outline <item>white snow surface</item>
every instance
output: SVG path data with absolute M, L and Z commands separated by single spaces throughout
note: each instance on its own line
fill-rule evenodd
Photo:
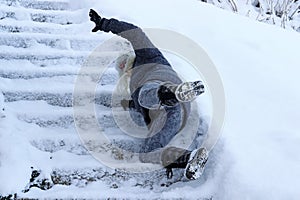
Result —
M 217 67 L 224 85 L 226 97 L 226 117 L 221 138 L 215 148 L 202 178 L 198 180 L 177 182 L 168 187 L 152 189 L 133 186 L 137 183 L 132 178 L 115 189 L 105 182 L 98 181 L 82 186 L 55 185 L 50 189 L 45 191 L 33 187 L 26 193 L 21 192 L 29 181 L 31 173 L 31 166 L 42 170 L 47 178 L 54 168 L 68 169 L 99 166 L 99 162 L 87 155 L 81 158 L 67 151 L 59 150 L 53 153 L 36 149 L 32 142 L 55 136 L 57 141 L 67 139 L 71 141 L 79 141 L 73 127 L 62 128 L 56 127 L 41 127 L 28 122 L 27 116 L 33 121 L 43 114 L 50 119 L 56 116 L 72 115 L 71 108 L 52 106 L 42 100 L 30 101 L 24 100 L 13 102 L 6 101 L 6 118 L 0 118 L 0 196 L 17 193 L 20 198 L 87 198 L 94 199 L 117 198 L 140 199 L 210 199 L 233 200 L 246 199 L 253 200 L 300 199 L 300 155 L 300 107 L 299 78 L 300 70 L 298 50 L 300 42 L 299 33 L 254 21 L 248 18 L 224 11 L 207 4 L 194 0 L 154 0 L 150 1 L 126 0 L 105 0 L 71 1 L 73 9 L 81 9 L 67 16 L 71 18 L 75 16 L 77 24 L 73 24 L 66 28 L 54 23 L 49 26 L 49 33 L 53 33 L 53 37 L 70 34 L 72 38 L 78 34 L 84 35 L 83 40 L 104 40 L 110 38 L 111 34 L 89 33 L 94 24 L 88 22 L 88 8 L 93 8 L 106 18 L 115 17 L 138 25 L 143 28 L 158 28 L 176 31 L 192 39 L 204 48 Z M 0 88 L 4 93 L 20 91 L 43 91 L 48 87 L 49 91 L 55 91 L 59 94 L 72 89 L 75 80 L 70 76 L 61 80 L 57 77 L 12 80 L 4 77 L 0 78 Z M 31 55 L 55 55 L 56 51 L 37 43 L 25 50 L 14 47 L 8 48 L 1 43 L 0 49 L 2 53 L 24 55 L 28 50 Z M 17 71 L 18 67 L 34 71 L 31 63 L 21 63 L 15 60 L 1 60 L 0 71 Z M 19 25 L 25 27 L 46 27 L 42 23 L 32 22 L 27 19 L 28 10 L 24 9 L 24 15 L 16 19 L 3 19 L 0 24 L 18 24 L 18 20 L 23 21 Z M 60 51 L 65 56 L 77 56 L 81 53 L 75 52 L 68 45 Z M 63 60 L 61 64 L 72 75 L 77 73 L 67 60 Z M 52 70 L 50 66 L 45 73 L 63 73 L 63 70 Z M 15 33 L 4 33 L 0 34 L 9 37 Z M 84 55 L 93 49 L 84 49 Z M 203 108 L 206 112 L 209 116 L 209 109 Z M 60 11 L 52 11 L 53 16 Z M 173 56 L 166 54 L 171 60 Z M 58 13 L 60 19 L 64 16 Z M 44 70 L 38 69 L 40 74 Z

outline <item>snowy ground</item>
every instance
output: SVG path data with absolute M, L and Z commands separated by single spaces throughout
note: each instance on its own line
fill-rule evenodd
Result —
M 209 1 L 202 0 L 202 2 L 206 2 L 211 4 L 215 6 L 240 15 L 245 16 L 263 23 L 271 24 L 280 27 L 291 30 L 296 30 L 294 31 L 300 32 L 300 2 L 296 0 L 237 0 L 239 1 L 231 0 L 207 0 Z
M 0 0 L 0 9 L 4 17 L 0 22 L 1 37 L 0 42 L 0 86 L 5 96 L 6 118 L 0 120 L 0 196 L 17 193 L 18 197 L 31 198 L 155 198 L 170 199 L 174 198 L 193 199 L 298 199 L 300 195 L 300 158 L 298 154 L 300 147 L 300 120 L 299 67 L 298 48 L 300 41 L 299 33 L 256 22 L 250 19 L 224 11 L 207 4 L 192 0 L 139 1 L 135 0 L 117 1 L 73 1 L 71 6 L 67 4 L 68 0 L 54 2 L 50 10 L 33 0 L 19 1 Z M 82 146 L 75 130 L 72 115 L 72 93 L 77 72 L 82 60 L 100 43 L 113 35 L 100 33 L 94 34 L 89 33 L 92 27 L 87 14 L 90 6 L 106 17 L 114 17 L 131 22 L 145 28 L 162 28 L 176 31 L 189 37 L 203 47 L 214 62 L 222 78 L 226 96 L 226 118 L 221 139 L 211 155 L 206 171 L 201 179 L 188 182 L 183 180 L 166 187 L 159 186 L 167 183 L 163 170 L 150 174 L 129 175 L 106 168 L 90 156 Z M 108 129 L 115 127 L 108 117 L 110 112 L 105 96 L 116 80 L 116 72 L 110 69 L 102 93 L 98 95 L 100 114 Z M 48 190 L 42 190 L 33 186 L 27 193 L 23 192 L 32 174 L 32 170 L 41 170 L 44 179 L 52 180 L 53 187 Z M 120 49 L 125 49 L 124 44 L 115 43 L 101 62 L 107 66 Z

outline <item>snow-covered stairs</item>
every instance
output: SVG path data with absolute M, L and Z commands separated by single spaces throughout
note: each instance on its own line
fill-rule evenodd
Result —
M 103 33 L 91 33 L 92 24 L 88 20 L 88 9 L 74 6 L 67 0 L 46 1 L 42 0 L 0 0 L 0 88 L 4 94 L 8 113 L 15 119 L 9 127 L 17 138 L 22 138 L 22 143 L 30 153 L 26 154 L 23 159 L 28 164 L 17 168 L 26 167 L 30 171 L 25 182 L 20 182 L 22 190 L 15 191 L 20 197 L 30 197 L 31 187 L 38 187 L 51 193 L 51 189 L 58 185 L 84 187 L 90 183 L 99 181 L 114 189 L 127 185 L 128 180 L 133 187 L 153 189 L 159 192 L 177 181 L 182 181 L 182 170 L 174 171 L 174 177 L 171 181 L 167 181 L 164 169 L 148 173 L 136 173 L 132 174 L 122 171 L 108 168 L 92 157 L 80 139 L 75 126 L 75 119 L 82 121 L 82 126 L 89 127 L 84 116 L 74 116 L 74 110 L 73 105 L 79 103 L 74 101 L 74 88 L 77 78 L 81 76 L 93 82 L 97 82 L 98 86 L 93 100 L 97 110 L 97 119 L 110 141 L 126 149 L 137 148 L 132 139 L 124 134 L 118 129 L 111 110 L 112 91 L 117 83 L 118 75 L 113 62 L 120 52 L 131 48 L 129 42 L 119 38 L 103 44 L 111 36 Z M 101 45 L 101 57 L 92 64 L 101 67 L 108 67 L 100 80 L 91 73 L 85 74 L 78 73 L 95 48 Z M 125 162 L 129 159 L 109 144 L 102 149 L 109 152 L 111 156 Z M 90 96 L 95 94 L 87 92 L 82 94 Z M 117 105 L 122 111 L 121 105 Z
M 29 149 L 34 148 L 32 155 L 43 155 L 34 157 L 30 167 L 32 167 L 32 174 L 28 178 L 28 183 L 23 183 L 24 188 L 23 192 L 28 192 L 33 185 L 42 189 L 49 189 L 57 184 L 78 186 L 83 187 L 91 182 L 102 181 L 114 188 L 118 187 L 117 181 L 124 181 L 131 178 L 124 172 L 116 172 L 108 169 L 94 159 L 87 151 L 79 138 L 74 125 L 73 107 L 73 95 L 74 85 L 80 68 L 95 47 L 102 43 L 107 37 L 103 34 L 90 34 L 88 23 L 87 9 L 75 8 L 68 0 L 51 1 L 29 0 L 0 0 L 0 73 L 1 89 L 5 97 L 7 109 L 18 121 L 10 125 L 19 131 L 15 132 L 26 137 L 25 145 L 30 145 Z M 110 109 L 111 91 L 117 80 L 117 73 L 111 65 L 99 82 L 99 88 L 95 98 L 101 125 L 106 128 L 116 128 Z M 129 43 L 124 41 L 116 41 L 114 45 L 104 51 L 100 61 L 98 62 L 99 66 L 108 66 L 121 50 L 129 47 Z M 140 180 L 136 178 L 136 185 L 145 187 L 144 180 L 150 185 L 148 180 L 142 176 Z M 157 177 L 152 182 L 165 176 L 160 172 L 154 173 Z M 84 14 L 87 21 L 82 21 Z M 92 77 L 91 73 L 83 76 Z M 44 168 L 43 163 L 49 165 Z M 117 133 L 113 137 L 117 139 Z

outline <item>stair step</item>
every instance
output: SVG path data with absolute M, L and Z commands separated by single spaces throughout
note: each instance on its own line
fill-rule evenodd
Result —
M 82 156 L 83 155 L 90 155 L 91 148 L 88 151 L 86 147 L 80 139 L 66 138 L 61 137 L 57 138 L 50 138 L 44 137 L 46 138 L 42 138 L 31 140 L 30 143 L 32 146 L 43 152 L 53 153 L 63 151 L 76 155 Z M 89 141 L 90 148 L 93 145 L 98 149 L 94 150 L 98 152 L 103 151 L 104 154 L 108 152 L 117 158 L 119 156 L 121 157 L 126 156 L 130 157 L 130 154 L 125 154 L 120 153 L 123 151 L 133 152 L 137 152 L 142 147 L 142 143 L 138 144 L 136 140 L 132 138 L 120 135 L 118 135 L 122 138 L 110 139 L 111 135 L 105 135 L 111 142 L 106 148 L 106 144 L 100 145 L 98 140 L 93 144 L 93 141 Z M 78 134 L 77 132 L 74 132 L 74 136 Z
M 120 162 L 119 169 L 111 169 L 89 155 L 75 155 L 67 152 L 59 151 L 50 154 L 47 161 L 47 170 L 43 171 L 43 167 L 39 169 L 32 169 L 38 171 L 41 176 L 35 176 L 31 181 L 32 185 L 35 179 L 35 187 L 41 186 L 47 176 L 52 185 L 61 185 L 68 186 L 72 185 L 78 187 L 83 187 L 94 182 L 102 182 L 105 184 L 115 188 L 124 185 L 128 185 L 128 180 L 132 187 L 137 187 L 155 189 L 152 187 L 157 187 L 157 189 L 161 190 L 161 183 L 166 182 L 165 169 L 161 168 L 161 166 L 148 163 L 140 163 L 136 157 L 131 162 L 126 160 L 133 158 L 119 157 L 119 161 L 113 158 L 115 162 Z M 181 179 L 182 175 L 182 171 L 174 170 L 174 174 L 173 181 L 177 181 Z M 132 173 L 121 170 L 124 166 L 133 168 L 140 171 L 138 173 Z M 159 169 L 154 171 L 153 169 Z
M 7 106 L 7 109 L 15 113 L 15 114 L 19 120 L 32 124 L 35 124 L 42 128 L 50 128 L 51 132 L 53 128 L 61 128 L 65 129 L 64 132 L 68 130 L 75 133 L 74 120 L 74 111 L 72 107 L 59 107 L 55 105 L 49 105 L 46 101 L 40 100 L 38 101 L 26 101 L 10 102 L 6 102 Z M 100 113 L 97 113 L 99 121 L 104 124 L 110 124 L 112 127 L 114 124 L 114 120 L 113 122 L 112 116 L 107 108 L 103 106 L 98 106 L 97 110 Z M 82 109 L 79 116 L 76 116 L 76 119 L 81 122 L 86 123 L 89 118 L 94 117 L 89 113 L 87 113 L 85 109 L 77 106 L 77 109 Z M 44 132 L 47 132 L 47 129 L 45 129 Z M 5 97 L 7 95 L 5 92 Z
M 91 52 L 87 51 L 81 51 L 81 52 L 69 50 L 63 50 L 47 48 L 33 48 L 35 47 L 23 49 L 21 48 L 7 47 L 0 52 L 0 59 L 9 61 L 10 60 L 16 60 L 24 62 L 29 61 L 32 63 L 41 67 L 44 67 L 56 65 L 71 65 L 78 66 L 84 63 L 89 56 L 89 66 L 107 66 L 118 57 L 119 53 L 117 52 L 103 52 L 95 53 L 94 51 L 91 56 Z
M 135 162 L 131 164 L 132 167 L 140 172 L 133 172 L 122 170 L 124 163 L 120 164 L 120 169 L 115 169 L 113 170 L 105 166 L 101 166 L 101 162 L 98 162 L 98 166 L 76 167 L 73 166 L 68 168 L 52 168 L 49 174 L 44 174 L 43 168 L 38 170 L 34 169 L 35 172 L 38 172 L 38 176 L 32 176 L 34 177 L 30 182 L 26 192 L 30 190 L 31 187 L 37 187 L 43 190 L 51 189 L 55 185 L 59 185 L 64 186 L 64 190 L 68 191 L 67 186 L 74 186 L 79 188 L 83 188 L 95 182 L 101 182 L 109 187 L 113 189 L 128 187 L 150 191 L 153 191 L 158 194 L 166 187 L 168 187 L 175 183 L 183 181 L 183 169 L 173 169 L 173 176 L 172 180 L 168 179 L 165 173 L 165 169 L 158 165 Z M 73 197 L 79 197 L 84 199 L 87 197 L 81 193 L 77 194 L 73 187 L 72 187 Z M 42 183 L 48 182 L 51 186 L 47 189 Z M 120 195 L 112 195 L 110 192 L 109 197 L 120 197 Z M 62 198 L 70 198 L 69 192 L 67 196 L 62 196 Z M 125 163 L 126 167 L 130 167 L 130 163 Z M 103 198 L 107 195 L 99 193 Z M 207 200 L 212 198 L 202 198 Z M 84 162 L 81 159 L 79 163 Z M 55 161 L 53 156 L 53 162 Z
M 41 33 L 54 34 L 68 33 L 70 35 L 77 33 L 78 35 L 79 31 L 82 35 L 84 33 L 89 34 L 91 33 L 90 29 L 92 28 L 90 22 L 86 22 L 81 24 L 74 24 L 64 25 L 52 23 L 46 23 L 27 20 L 25 21 L 19 21 L 12 18 L 5 18 L 1 20 L 0 21 L 0 32 L 18 33 L 19 32 Z M 96 34 L 100 34 L 102 33 L 98 33 Z
M 47 131 L 43 132 L 43 136 L 40 135 L 30 141 L 31 145 L 40 150 L 40 151 L 52 153 L 60 151 L 65 151 L 73 154 L 80 155 L 88 155 L 90 154 L 81 140 L 79 139 L 77 131 L 73 130 L 75 126 L 70 126 L 72 127 L 64 128 L 70 132 L 62 136 L 58 136 L 55 134 L 50 135 L 51 132 Z M 113 132 L 112 130 L 110 134 L 105 131 L 105 136 L 110 142 L 110 146 L 106 148 L 99 147 L 99 141 L 95 140 L 94 145 L 92 140 L 89 141 L 89 147 L 93 146 L 97 147 L 99 153 L 99 148 L 101 148 L 105 153 L 113 149 L 120 148 L 120 150 L 124 150 L 132 152 L 137 152 L 141 148 L 143 144 L 142 142 L 123 133 L 116 127 L 113 127 Z M 53 128 L 57 130 L 61 132 L 63 127 L 53 127 L 47 126 L 49 127 L 40 127 L 46 130 Z M 105 126 L 102 123 L 101 126 Z M 106 146 L 105 144 L 102 145 Z
M 17 37 L 13 35 L 4 35 L 0 34 L 2 36 L 0 40 L 0 45 L 6 46 L 10 46 L 18 48 L 29 48 L 37 45 L 38 44 L 44 45 L 53 48 L 62 49 L 66 50 L 69 49 L 69 43 L 67 40 L 51 38 L 45 38 L 39 39 L 32 37 Z
M 54 153 L 60 151 L 64 151 L 73 154 L 81 156 L 82 155 L 90 155 L 90 153 L 86 148 L 86 147 L 80 139 L 66 138 L 61 137 L 57 138 L 56 138 L 42 137 L 44 138 L 35 139 L 31 141 L 30 142 L 31 145 L 41 151 L 45 152 Z M 137 145 L 135 140 L 129 138 L 127 139 L 123 138 L 125 139 L 115 139 L 110 142 L 115 146 L 110 146 L 107 150 L 108 151 L 113 149 L 120 148 L 120 151 L 124 150 L 133 152 L 139 148 L 141 147 Z M 77 135 L 76 131 L 73 135 Z M 106 151 L 105 149 L 103 146 L 103 151 Z M 115 151 L 115 152 L 117 156 L 116 149 Z M 91 144 L 91 140 L 90 143 L 88 144 Z
M 0 32 L 15 33 L 28 32 L 37 33 L 41 33 L 58 34 L 62 32 L 62 31 L 67 32 L 72 28 L 68 27 L 65 27 L 60 30 L 55 28 L 47 27 L 43 27 L 39 26 L 33 27 L 27 25 L 17 24 L 15 25 L 6 23 L 2 23 L 2 21 L 0 21 Z
M 111 174 L 104 169 L 106 168 L 100 167 L 96 168 L 92 168 L 76 169 L 54 169 L 51 174 L 51 180 L 53 180 L 53 184 L 66 185 L 66 186 L 70 185 L 74 185 L 78 187 L 82 187 L 85 186 L 90 183 L 97 181 L 104 181 L 106 177 L 106 179 L 113 178 Z M 125 175 L 124 178 L 126 178 Z
M 83 142 L 78 139 L 78 140 L 67 138 L 60 137 L 50 138 L 44 138 L 36 139 L 32 140 L 32 145 L 41 150 L 47 152 L 56 152 L 62 150 L 72 153 L 80 155 L 86 155 L 88 152 L 81 150 L 87 147 L 81 143 Z M 132 152 L 137 152 L 141 149 L 144 144 L 142 140 L 139 140 L 128 135 L 124 133 L 117 128 L 116 124 L 111 124 L 109 128 L 107 124 L 100 119 L 99 122 L 101 127 L 105 127 L 104 130 L 105 136 L 115 148 L 117 147 L 124 150 Z M 74 124 L 69 125 L 68 127 L 63 127 L 61 126 L 57 127 L 48 125 L 45 127 L 40 127 L 45 129 L 54 128 L 63 128 L 67 130 L 74 128 Z M 77 135 L 78 133 L 74 130 L 73 134 Z M 89 145 L 92 145 L 91 141 L 89 141 Z M 96 140 L 95 143 L 100 142 Z M 75 147 L 79 147 L 78 149 Z M 113 121 L 113 119 L 110 120 Z M 36 124 L 39 125 L 41 124 Z
M 43 116 L 33 115 L 23 114 L 25 115 L 20 115 L 19 114 L 18 119 L 24 121 L 28 123 L 32 123 L 38 125 L 39 127 L 48 128 L 58 127 L 67 128 L 73 127 L 74 123 L 74 118 L 72 114 L 68 114 L 56 116 L 46 116 L 48 115 Z M 112 116 L 103 115 L 103 116 L 98 118 L 99 122 L 104 127 L 108 127 L 106 128 L 112 127 L 116 127 L 116 125 Z M 86 121 L 85 119 L 89 116 L 77 116 L 78 121 Z
M 18 0 L 0 0 L 0 3 L 4 5 L 11 6 L 17 6 L 18 4 Z
M 11 11 L 6 11 L 0 10 L 0 20 L 7 19 L 5 18 L 18 19 L 16 17 L 16 13 Z
M 0 33 L 0 45 L 6 46 L 10 46 L 18 48 L 28 48 L 33 47 L 36 45 L 44 45 L 48 47 L 60 49 L 67 50 L 71 49 L 77 51 L 90 51 L 100 45 L 104 41 L 99 38 L 91 37 L 91 35 L 80 35 L 74 36 L 58 35 L 54 35 L 35 33 L 16 33 L 14 34 Z
M 59 27 L 63 25 L 52 24 L 52 27 L 51 25 L 44 23 L 40 23 L 35 26 L 32 26 L 27 23 L 25 25 L 18 23 L 14 22 L 10 24 L 1 20 L 0 23 L 0 32 L 17 33 L 25 32 L 36 33 L 44 33 L 55 34 L 59 34 L 62 32 L 70 32 L 72 29 L 71 25 L 67 27 L 68 26 Z M 56 27 L 53 26 L 53 25 L 58 26 Z M 36 23 L 38 22 L 33 22 Z
M 43 117 L 38 117 L 38 118 L 23 116 L 18 116 L 18 119 L 25 122 L 38 125 L 40 127 L 46 127 L 48 128 L 59 127 L 67 129 L 74 125 L 74 121 L 73 117 L 69 115 L 64 115 L 66 116 L 63 116 L 51 119 L 52 118 L 43 119 Z
M 59 0 L 61 1 L 43 0 L 44 1 L 38 0 L 0 0 L 0 3 L 9 6 L 21 6 L 28 9 L 29 8 L 33 9 L 46 10 L 69 10 L 73 8 L 74 7 L 70 5 L 69 1 L 65 1 Z
M 51 178 L 54 184 L 67 185 L 73 185 L 79 187 L 83 187 L 94 182 L 103 182 L 112 188 L 122 187 L 122 185 L 128 185 L 128 180 L 132 185 L 132 187 L 142 188 L 146 188 L 151 190 L 155 189 L 157 190 L 161 190 L 161 185 L 167 181 L 164 169 L 159 170 L 150 172 L 138 173 L 131 173 L 119 170 L 109 171 L 104 167 L 100 168 L 96 168 L 74 169 L 54 169 L 51 174 Z M 182 169 L 179 173 L 179 170 L 174 170 L 175 174 L 173 182 L 179 181 L 182 175 Z M 147 166 L 147 164 L 140 164 L 142 167 L 143 165 Z
M 75 55 L 76 54 L 71 51 L 65 51 L 61 50 L 56 52 L 52 50 L 52 53 L 49 52 L 49 49 L 46 49 L 46 48 L 41 51 L 33 50 L 32 48 L 24 49 L 12 48 L 6 47 L 5 51 L 0 52 L 0 59 L 5 60 L 28 60 L 32 63 L 35 64 L 39 64 L 42 66 L 52 65 L 65 64 L 71 64 L 77 65 L 82 64 L 84 60 L 88 55 L 87 52 L 85 55 L 84 53 Z
M 5 96 L 7 101 L 10 102 L 25 100 L 30 101 L 35 101 L 42 100 L 47 102 L 48 104 L 57 106 L 66 107 L 72 107 L 72 93 L 67 93 L 63 94 L 57 93 L 59 94 L 49 93 L 43 93 L 25 92 L 5 92 Z
M 85 21 L 82 21 L 83 17 L 81 16 L 86 16 L 88 11 L 86 9 L 82 9 L 74 11 L 68 11 L 46 10 L 48 11 L 42 10 L 31 9 L 29 8 L 25 9 L 22 7 L 14 7 L 2 5 L 0 5 L 0 18 L 1 20 L 9 18 L 14 19 L 19 21 L 19 23 L 25 20 L 31 20 L 36 22 L 51 23 L 64 25 L 77 24 L 83 23 Z
M 3 61 L 1 61 L 0 64 L 1 66 L 5 66 L 5 69 L 4 67 L 0 69 L 0 77 L 7 79 L 26 79 L 24 80 L 39 78 L 50 78 L 60 76 L 58 77 L 71 76 L 77 76 L 78 70 L 76 67 L 67 65 L 63 66 L 43 67 L 38 67 L 29 62 L 29 61 L 25 62 Z M 23 67 L 20 69 L 19 65 Z
M 50 1 L 42 0 L 44 1 L 36 0 L 22 0 L 18 1 L 20 6 L 27 8 L 37 9 L 44 10 L 69 10 L 71 9 L 70 4 L 68 1 Z
M 63 50 L 86 51 L 93 51 L 96 47 L 100 47 L 104 50 L 115 51 L 123 51 L 129 48 L 127 43 L 117 42 L 106 48 L 101 46 L 104 42 L 103 39 L 93 37 L 89 35 L 82 35 L 72 36 L 58 35 L 54 35 L 35 33 L 16 33 L 14 34 L 0 33 L 0 46 L 10 46 L 18 48 L 28 48 L 33 47 L 36 45 L 44 45 L 44 46 L 58 49 Z
M 82 23 L 82 20 L 76 20 L 81 18 L 77 17 L 76 19 L 76 15 L 75 13 L 71 15 L 70 13 L 68 16 L 64 16 L 66 15 L 65 13 L 58 15 L 60 14 L 55 14 L 37 13 L 31 13 L 30 16 L 31 20 L 37 22 L 50 23 L 54 23 L 63 25 L 78 24 Z
M 88 155 L 90 154 L 79 139 L 76 140 L 72 139 L 57 138 L 53 139 L 54 138 L 49 139 L 44 138 L 40 139 L 37 139 L 30 142 L 30 144 L 41 151 L 52 153 L 60 151 L 64 151 L 77 155 Z M 76 134 L 76 132 L 73 133 Z
M 71 92 L 64 92 L 66 93 L 61 92 L 55 93 L 54 91 L 52 92 L 46 92 L 48 91 L 43 92 L 17 91 L 11 92 L 13 91 L 4 91 L 5 97 L 7 102 L 24 101 L 37 101 L 42 100 L 47 102 L 48 104 L 56 106 L 65 107 L 72 107 L 73 105 L 73 93 Z M 103 94 L 96 94 L 94 101 L 95 101 L 95 104 L 102 105 L 107 107 L 111 107 L 111 93 L 106 93 L 108 94 L 101 93 Z
M 40 80 L 48 80 L 44 78 L 56 78 L 51 81 L 57 80 L 57 77 L 61 77 L 58 79 L 61 80 L 68 78 L 66 77 L 71 77 L 74 83 L 78 76 L 83 76 L 90 77 L 92 81 L 97 78 L 97 82 L 101 85 L 114 85 L 117 83 L 118 77 L 117 71 L 112 67 L 107 68 L 107 69 L 98 81 L 99 77 L 94 76 L 93 72 L 97 69 L 92 68 L 90 71 L 90 74 L 79 74 L 80 66 L 76 67 L 77 66 L 64 65 L 44 67 L 38 67 L 29 61 L 25 61 L 11 60 L 13 61 L 2 60 L 0 63 L 1 67 L 0 72 L 0 77 L 6 79 L 25 79 L 25 80 L 41 78 Z M 20 70 L 20 65 L 22 67 Z
M 39 127 L 46 128 L 56 128 L 58 127 L 66 129 L 70 128 L 74 128 L 74 119 L 73 112 L 69 112 L 63 113 L 63 109 L 60 111 L 50 111 L 49 110 L 47 114 L 29 113 L 21 113 L 17 114 L 19 120 L 29 123 L 38 125 Z M 106 114 L 101 110 L 99 111 L 97 119 L 101 125 L 102 126 L 106 128 L 113 128 L 117 127 L 117 126 L 113 118 L 112 114 Z M 82 127 L 78 124 L 76 125 L 80 128 L 86 129 L 86 126 L 90 126 L 87 128 L 91 128 L 91 125 L 88 125 L 88 123 L 87 119 L 88 119 L 95 116 L 91 116 L 88 114 L 80 116 L 75 116 L 78 121 L 78 122 L 82 122 Z
M 74 198 L 89 199 L 92 194 L 110 199 L 111 198 L 117 199 L 124 198 L 123 194 L 108 192 L 108 193 L 101 191 L 95 193 L 95 187 L 85 187 L 96 182 L 100 184 L 117 191 L 118 188 L 131 188 L 141 192 L 146 191 L 156 194 L 154 197 L 159 198 L 162 191 L 164 191 L 173 184 L 180 182 L 184 182 L 183 175 L 183 169 L 173 169 L 173 175 L 172 179 L 168 179 L 165 173 L 165 169 L 157 165 L 136 162 L 131 164 L 135 169 L 139 169 L 139 172 L 132 172 L 119 169 L 113 170 L 105 166 L 101 166 L 101 162 L 98 162 L 98 166 L 76 167 L 73 166 L 68 168 L 53 168 L 49 173 L 48 169 L 46 173 L 41 169 L 37 169 L 33 168 L 31 177 L 33 177 L 29 182 L 25 189 L 25 192 L 18 194 L 18 198 L 26 198 L 31 197 L 38 198 L 42 196 L 44 198 L 53 198 L 53 194 L 52 187 L 56 185 L 60 188 L 64 190 L 67 194 L 61 193 L 59 194 L 61 198 L 65 199 Z M 140 195 L 130 194 L 129 197 L 134 198 L 140 198 Z M 27 192 L 34 188 L 32 187 L 42 189 L 40 190 L 35 190 L 27 195 Z M 210 197 L 208 198 L 197 198 L 199 199 L 208 200 L 213 198 Z M 53 193 L 57 193 L 57 186 Z M 85 163 L 82 160 L 76 163 Z M 74 186 L 78 188 L 74 190 Z M 81 192 L 83 188 L 85 192 Z M 48 192 L 44 190 L 50 190 Z M 46 195 L 50 193 L 50 196 Z M 128 167 L 127 163 L 126 167 Z

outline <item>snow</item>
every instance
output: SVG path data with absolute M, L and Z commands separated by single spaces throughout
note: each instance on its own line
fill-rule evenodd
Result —
M 69 127 L 68 120 L 72 115 L 70 107 L 50 105 L 43 101 L 30 102 L 25 99 L 21 101 L 5 102 L 6 110 L 6 118 L 0 118 L 0 196 L 17 193 L 20 197 L 31 198 L 154 198 L 171 199 L 175 198 L 192 199 L 280 199 L 298 199 L 300 195 L 300 158 L 298 154 L 300 150 L 300 109 L 299 78 L 300 70 L 297 52 L 300 41 L 299 33 L 274 26 L 257 22 L 245 17 L 221 10 L 211 5 L 192 0 L 137 1 L 133 0 L 120 1 L 116 0 L 104 1 L 72 1 L 72 9 L 81 9 L 73 12 L 68 10 L 66 15 L 70 21 L 78 11 L 78 17 L 74 22 L 66 27 L 60 24 L 51 23 L 47 25 L 27 20 L 26 15 L 20 25 L 17 20 L 9 19 L 0 20 L 1 25 L 15 25 L 30 28 L 35 39 L 44 38 L 51 39 L 60 37 L 72 40 L 79 34 L 78 39 L 100 41 L 110 38 L 113 34 L 89 33 L 94 24 L 88 22 L 88 11 L 91 6 L 106 18 L 113 17 L 134 23 L 144 28 L 154 28 L 167 29 L 178 32 L 192 39 L 204 48 L 215 64 L 224 84 L 226 99 L 226 118 L 221 139 L 211 154 L 202 178 L 195 181 L 180 181 L 168 187 L 156 187 L 152 189 L 135 186 L 137 182 L 134 176 L 123 182 L 111 175 L 111 180 L 93 182 L 83 186 L 54 185 L 51 189 L 44 191 L 33 187 L 26 193 L 22 192 L 31 177 L 31 167 L 43 170 L 44 176 L 49 177 L 52 169 L 65 169 L 90 168 L 102 166 L 97 161 L 85 152 L 78 142 L 78 138 L 73 127 Z M 45 77 L 30 79 L 18 79 L 0 78 L 0 90 L 5 94 L 23 91 L 38 94 L 53 92 L 63 94 L 73 89 L 74 77 L 77 68 L 72 68 L 73 63 L 63 59 L 59 65 L 45 69 L 45 73 L 62 73 L 67 72 L 71 75 L 63 78 L 55 77 Z M 18 73 L 18 69 L 30 72 L 43 72 L 42 68 L 34 69 L 34 63 L 14 59 L 19 56 L 63 56 L 81 59 L 93 50 L 90 45 L 78 52 L 67 45 L 63 50 L 33 43 L 29 49 L 1 46 L 1 55 L 11 56 L 9 60 L 1 57 L 0 72 L 10 71 Z M 41 148 L 37 143 L 42 140 L 45 146 L 53 135 L 57 143 L 64 139 L 69 146 L 66 152 L 60 147 L 53 151 L 39 151 L 34 144 Z M 211 109 L 207 97 L 199 100 L 206 118 L 210 118 Z M 54 126 L 46 127 L 27 122 L 31 120 L 50 122 L 54 124 L 67 123 L 62 125 L 63 129 Z M 47 11 L 19 7 L 11 10 L 19 12 L 19 17 L 24 12 L 42 13 Z M 178 68 L 186 63 L 173 55 L 164 53 Z M 50 11 L 52 15 L 58 15 L 61 21 L 64 15 L 58 11 Z M 1 37 L 16 37 L 12 33 L 2 32 Z M 33 27 L 50 28 L 46 32 Z M 24 33 L 24 38 L 30 38 L 30 33 Z M 189 71 L 185 76 L 190 76 L 194 73 Z M 64 31 L 69 30 L 70 38 Z M 66 67 L 65 71 L 57 66 Z M 54 32 L 54 35 L 42 35 Z M 145 179 L 152 179 L 147 174 Z M 114 171 L 108 168 L 103 171 Z M 142 176 L 138 181 L 145 180 Z M 114 182 L 119 188 L 113 187 Z

